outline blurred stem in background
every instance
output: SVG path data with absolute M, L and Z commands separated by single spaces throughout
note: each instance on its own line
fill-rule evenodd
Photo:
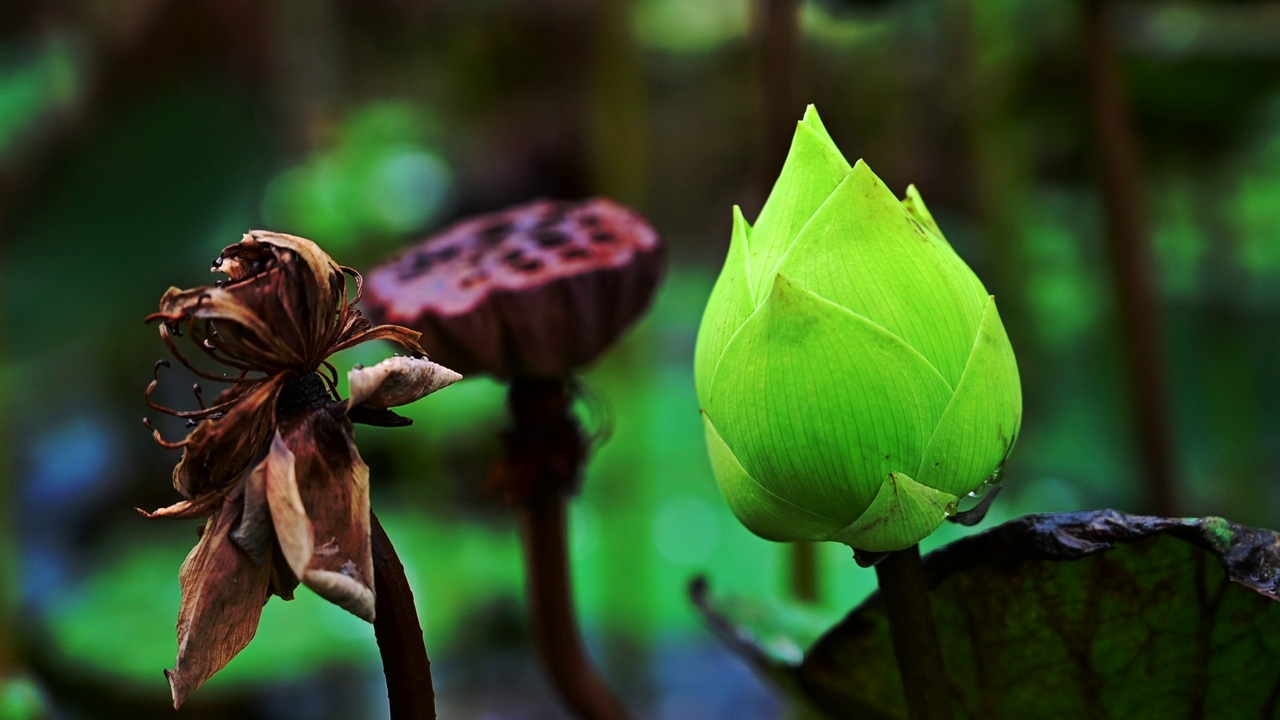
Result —
M 0 314 L 0 686 L 4 683 L 4 678 L 12 673 L 16 665 L 15 639 L 13 634 L 18 603 L 18 581 L 17 562 L 15 497 L 11 470 L 13 459 L 10 454 L 8 421 L 10 410 L 7 399 L 7 387 L 8 381 L 6 342 L 8 335 L 4 326 L 5 314 Z M 4 249 L 0 246 L 0 267 L 3 267 Z
M 1179 514 L 1170 435 L 1170 410 L 1166 397 L 1165 372 L 1161 359 L 1163 344 L 1152 274 L 1153 263 L 1138 152 L 1126 94 L 1115 52 L 1110 0 L 1085 0 L 1083 29 L 1091 121 L 1100 168 L 1108 245 L 1111 257 L 1119 325 L 1143 479 L 1147 489 L 1146 510 L 1162 516 L 1175 516 Z
M 962 152 L 971 175 L 953 178 L 967 188 L 967 200 L 985 243 L 990 291 L 997 296 L 1016 299 L 1002 304 L 1000 311 L 1018 355 L 1024 393 L 1035 393 L 1040 384 L 1035 375 L 1045 363 L 1028 309 L 1031 286 L 1026 253 L 1022 241 L 1025 219 L 1022 211 L 1030 204 L 1027 190 L 1037 184 L 1028 160 L 1036 155 L 1022 138 L 1011 111 L 1011 97 L 1025 63 L 1008 61 L 1011 54 L 1021 52 L 1009 10 L 1002 4 L 968 0 L 952 0 L 942 7 L 942 24 L 951 29 L 952 44 L 941 60 L 949 66 L 937 69 L 941 77 L 955 76 L 958 80 L 948 89 L 955 118 L 964 135 Z M 1034 407 L 1033 397 L 1026 404 Z
M 632 3 L 628 0 L 596 0 L 592 5 L 592 27 L 589 126 L 591 130 L 591 167 L 594 192 L 644 211 L 649 210 L 649 172 L 648 163 L 650 140 L 648 133 L 649 106 L 640 48 L 631 29 Z
M 596 670 L 585 647 L 577 619 L 569 565 L 567 531 L 569 498 L 580 480 L 585 457 L 583 436 L 571 409 L 572 391 L 564 379 L 518 378 L 511 380 L 507 402 L 513 424 L 504 435 L 504 449 L 495 473 L 496 487 L 503 490 L 516 511 L 524 560 L 529 626 L 535 647 L 556 692 L 575 716 L 588 720 L 626 720 L 630 717 Z
M 764 155 L 760 163 L 758 185 L 764 195 L 773 184 L 785 160 L 796 125 L 796 119 L 804 115 L 804 107 L 799 98 L 799 57 L 798 3 L 794 0 L 760 0 L 755 14 L 758 25 L 755 35 L 760 45 L 758 61 L 764 131 Z
M 653 139 L 650 132 L 652 112 L 641 48 L 633 28 L 634 0 L 592 0 L 590 13 L 591 41 L 588 50 L 591 60 L 587 99 L 590 177 L 592 194 L 609 197 L 646 213 L 651 211 L 650 163 Z M 610 563 L 608 573 L 583 573 L 583 577 L 605 586 L 599 602 L 612 608 L 626 607 L 635 601 L 635 593 L 649 583 L 643 568 L 627 563 Z M 647 674 L 635 672 L 636 660 L 633 650 L 617 642 L 604 646 L 603 666 L 619 679 L 619 691 L 636 698 L 656 693 Z M 622 553 L 631 553 L 631 534 L 622 529 L 626 523 L 638 523 L 637 532 L 647 529 L 645 514 L 626 511 L 632 502 L 647 503 L 642 494 L 649 488 L 636 485 L 614 488 L 609 523 L 619 532 L 605 536 L 604 543 L 620 542 Z M 521 512 L 522 530 L 535 533 L 538 529 L 525 521 L 532 518 Z M 567 513 L 568 497 L 561 497 L 558 512 Z M 637 615 L 629 616 L 639 626 L 645 621 Z M 617 703 L 605 690 L 602 699 Z M 564 527 L 557 542 L 566 543 Z
M 757 181 L 759 197 L 763 201 L 785 161 L 798 117 L 804 115 L 804 105 L 799 96 L 800 79 L 798 14 L 799 4 L 794 0 L 758 0 L 755 15 L 757 26 L 755 34 L 760 45 L 758 77 L 760 84 L 764 137 Z M 808 603 L 817 603 L 820 584 L 816 543 L 800 542 L 789 544 L 789 587 L 795 599 Z

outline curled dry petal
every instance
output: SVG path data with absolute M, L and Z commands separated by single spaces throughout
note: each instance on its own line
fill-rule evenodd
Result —
M 138 513 L 150 519 L 155 518 L 189 519 L 208 517 L 222 505 L 225 494 L 217 492 L 209 492 L 190 500 L 183 500 L 172 505 L 149 512 L 138 508 L 134 508 Z
M 312 529 L 312 547 L 309 561 L 303 566 L 300 559 L 304 554 L 299 531 L 303 518 L 291 498 L 295 490 L 283 481 L 269 493 L 273 516 L 277 524 L 277 536 L 291 565 L 303 568 L 298 579 L 320 595 L 371 623 L 374 617 L 373 571 L 370 538 L 370 518 L 368 468 L 360 457 L 351 435 L 350 425 L 344 418 L 336 418 L 324 408 L 303 412 L 283 422 L 280 427 L 283 444 L 295 455 L 296 492 Z
M 346 283 L 343 269 L 311 241 L 289 235 L 255 230 L 245 235 L 240 242 L 224 249 L 214 263 L 213 270 L 227 273 L 231 279 L 218 286 L 181 290 L 172 287 L 161 299 L 160 311 L 149 318 L 173 323 L 186 319 L 208 322 L 214 332 L 206 333 L 215 351 L 260 370 L 300 369 L 319 363 L 347 320 Z
M 275 403 L 286 382 L 285 376 L 275 376 L 255 385 L 234 385 L 215 398 L 219 404 L 231 398 L 235 403 L 221 418 L 213 417 L 202 421 L 190 434 L 182 458 L 173 471 L 174 487 L 187 498 L 195 498 L 206 493 L 223 489 L 228 482 L 241 474 L 259 454 L 271 435 Z
M 230 533 L 233 540 L 258 563 L 267 563 L 272 556 L 275 534 L 275 524 L 269 502 L 271 487 L 282 482 L 281 478 L 287 478 L 286 482 L 293 482 L 294 466 L 294 455 L 285 447 L 277 432 L 270 449 L 260 463 L 247 473 L 241 483 L 244 497 L 242 515 L 237 527 Z
M 460 380 L 461 375 L 428 359 L 397 356 L 385 360 L 372 367 L 352 369 L 348 374 L 349 388 L 348 408 L 363 404 L 372 408 L 382 409 L 404 405 L 415 401 Z
M 298 578 L 304 577 L 313 555 L 314 543 L 313 529 L 301 498 L 295 470 L 295 456 L 286 445 L 278 431 L 271 446 L 272 471 L 266 474 L 265 498 L 269 507 L 273 528 L 284 558 L 294 576 Z
M 201 685 L 247 645 L 255 633 L 268 592 L 270 569 L 266 564 L 258 565 L 230 539 L 229 534 L 240 517 L 238 492 L 226 496 L 221 508 L 211 518 L 199 542 L 182 565 L 180 577 L 182 601 L 177 625 L 178 653 L 174 669 L 166 672 L 171 688 L 175 708 L 180 706 L 189 693 Z

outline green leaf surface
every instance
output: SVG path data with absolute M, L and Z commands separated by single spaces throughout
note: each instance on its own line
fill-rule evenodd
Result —
M 733 335 L 756 308 L 748 283 L 748 239 L 752 229 L 743 216 L 740 207 L 733 206 L 733 228 L 730 246 L 724 266 L 708 300 L 703 320 L 699 329 L 695 351 L 695 378 L 700 406 L 706 407 L 708 394 L 714 372 L 726 346 Z
M 953 543 L 927 556 L 924 562 L 957 718 L 1223 718 L 1276 718 L 1280 689 L 1280 559 L 1280 534 L 1229 523 L 1221 518 L 1173 519 L 1125 515 L 1114 510 L 1027 516 Z M 709 598 L 704 585 L 694 587 L 695 600 L 719 637 L 801 702 L 823 709 L 830 717 L 881 720 L 907 717 L 882 604 L 876 594 L 810 646 L 802 660 L 755 641 L 754 619 L 725 616 Z
M 746 472 L 766 489 L 809 511 L 850 524 L 865 510 L 890 472 L 913 472 L 952 391 L 927 361 L 898 338 L 884 329 L 778 276 L 771 296 L 743 326 L 726 349 L 708 395 L 706 414 Z M 723 422 L 719 419 L 759 418 L 752 422 Z
M 898 199 L 862 161 L 858 162 L 808 223 L 776 267 L 778 273 L 786 275 L 818 295 L 867 318 L 901 338 L 933 364 L 951 388 L 958 383 L 975 338 L 987 295 L 976 292 L 970 271 L 945 242 L 916 222 Z M 762 233 L 759 223 L 754 238 Z
M 973 490 L 999 467 L 1012 449 L 1020 428 L 1022 401 L 1017 363 L 992 296 L 987 301 L 977 339 L 958 386 L 928 444 L 919 468 L 914 476 L 922 484 L 961 497 Z
M 758 305 L 771 290 L 771 276 L 779 260 L 797 238 L 801 231 L 850 171 L 850 165 L 830 138 L 814 107 L 810 104 L 803 119 L 798 125 L 781 173 L 757 219 L 750 243 L 750 286 Z

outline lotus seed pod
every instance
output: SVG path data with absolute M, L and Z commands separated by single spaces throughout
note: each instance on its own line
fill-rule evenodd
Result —
M 850 167 L 810 106 L 798 127 L 782 171 L 753 228 L 735 207 L 729 254 L 705 310 L 695 352 L 695 380 L 714 472 L 727 503 L 748 529 L 767 539 L 782 541 L 840 541 L 858 550 L 882 552 L 907 548 L 932 533 L 967 495 L 998 470 L 1014 445 L 1021 421 L 1021 390 L 1015 358 L 993 298 L 942 235 L 914 186 L 901 202 L 861 160 Z
M 414 246 L 368 273 L 363 305 L 370 316 L 382 320 L 392 318 L 422 333 L 422 345 L 439 361 L 468 374 L 487 374 L 502 379 L 563 377 L 593 362 L 647 310 L 663 273 L 663 244 L 654 229 L 636 212 L 602 197 L 579 202 L 537 201 L 460 222 Z

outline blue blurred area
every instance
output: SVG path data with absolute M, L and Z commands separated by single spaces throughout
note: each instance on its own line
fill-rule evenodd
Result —
M 590 648 L 605 674 L 642 718 L 791 718 L 795 711 L 708 634 L 687 598 L 688 581 L 704 573 L 718 596 L 749 598 L 809 629 L 825 627 L 874 590 L 874 573 L 856 567 L 843 546 L 819 547 L 820 602 L 800 608 L 788 598 L 789 550 L 752 536 L 731 516 L 711 478 L 691 376 L 693 337 L 728 243 L 732 203 L 754 218 L 770 176 L 759 47 L 761 2 L 638 0 L 601 9 L 565 2 L 414 3 L 398 0 L 263 4 L 195 0 L 181 3 L 32 3 L 0 9 L 0 549 L 0 708 L 47 717 L 171 717 L 162 669 L 173 665 L 178 569 L 196 539 L 194 522 L 147 521 L 134 512 L 174 502 L 170 478 L 178 453 L 157 447 L 139 423 L 153 362 L 166 351 L 145 318 L 167 287 L 209 283 L 208 260 L 253 226 L 306 235 L 358 270 L 458 218 L 538 197 L 612 196 L 643 211 L 669 243 L 669 273 L 650 314 L 584 378 L 583 423 L 613 430 L 594 455 L 570 517 L 574 584 Z M 948 237 L 997 295 L 1023 372 L 1027 415 L 988 525 L 1026 513 L 1106 507 L 1148 510 L 1137 444 L 1083 81 L 1079 19 L 1070 3 L 959 0 L 800 1 L 799 99 L 788 118 L 815 101 L 838 145 L 868 161 L 895 190 L 916 182 Z M 1280 17 L 1262 2 L 1122 3 L 1113 20 L 1141 151 L 1180 508 L 1257 525 L 1280 527 L 1280 379 L 1280 79 Z M 405 409 L 411 429 L 359 428 L 358 443 L 372 471 L 373 500 L 409 571 L 432 656 L 442 717 L 562 718 L 533 659 L 524 618 L 519 550 L 508 511 L 482 490 L 504 421 L 504 387 L 483 378 L 468 380 Z M 270 601 L 257 639 L 188 704 L 194 717 L 385 718 L 385 693 L 370 627 L 303 590 L 294 602 Z M 175 368 L 155 397 L 167 405 L 192 408 L 191 380 Z M 389 355 L 390 347 L 360 346 L 333 359 L 339 371 Z M 948 526 L 927 541 L 926 549 L 976 530 Z M 167 439 L 185 430 L 156 420 Z

